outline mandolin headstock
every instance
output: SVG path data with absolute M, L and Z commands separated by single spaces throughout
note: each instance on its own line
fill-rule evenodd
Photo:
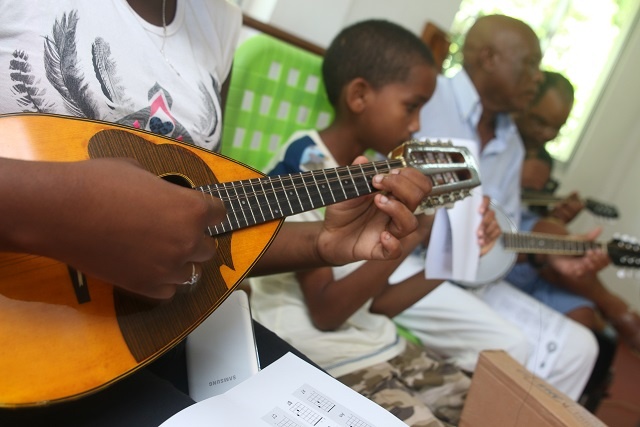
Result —
M 640 268 L 640 245 L 636 239 L 625 235 L 623 236 L 616 236 L 607 243 L 607 253 L 612 263 L 621 268 L 617 273 L 618 277 L 622 278 L 634 276 L 638 275 L 631 270 L 634 270 Z
M 593 214 L 604 219 L 615 220 L 619 219 L 619 215 L 618 210 L 615 206 L 597 201 L 593 199 L 588 198 L 584 201 L 585 205 L 585 208 Z
M 467 148 L 453 145 L 449 142 L 412 139 L 399 146 L 387 156 L 393 159 L 402 159 L 406 166 L 416 168 L 431 179 L 433 187 L 432 192 L 421 203 L 419 211 L 430 210 L 440 207 L 447 206 L 470 195 L 470 189 L 481 185 L 475 160 Z

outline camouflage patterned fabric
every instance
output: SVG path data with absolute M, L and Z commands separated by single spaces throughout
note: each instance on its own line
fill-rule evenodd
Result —
M 405 351 L 391 360 L 339 377 L 338 380 L 380 405 L 412 427 L 433 427 L 454 426 L 458 424 L 464 401 L 471 382 L 470 378 L 452 364 L 444 362 L 441 358 L 422 347 L 408 342 Z

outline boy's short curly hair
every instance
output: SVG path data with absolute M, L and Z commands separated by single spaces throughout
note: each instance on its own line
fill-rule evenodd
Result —
M 400 25 L 384 20 L 373 19 L 359 22 L 345 28 L 334 38 L 325 54 L 322 66 L 322 72 L 328 98 L 332 105 L 336 107 L 342 88 L 355 78 L 362 78 L 366 80 L 375 88 L 391 83 L 401 81 L 407 78 L 411 68 L 417 64 L 436 65 L 429 47 L 414 34 Z

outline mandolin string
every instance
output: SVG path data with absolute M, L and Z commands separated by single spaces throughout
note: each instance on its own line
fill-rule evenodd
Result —
M 199 188 L 202 192 L 219 198 L 230 203 L 236 202 L 250 198 L 257 200 L 259 202 L 246 207 L 234 208 L 234 213 L 239 214 L 249 213 L 257 209 L 264 207 L 268 207 L 281 202 L 286 204 L 290 199 L 286 197 L 278 199 L 268 199 L 271 196 L 291 190 L 306 189 L 313 187 L 320 189 L 321 186 L 325 184 L 329 185 L 347 179 L 353 178 L 352 182 L 346 188 L 342 185 L 341 189 L 345 192 L 346 199 L 337 200 L 334 196 L 331 203 L 324 202 L 323 194 L 328 195 L 333 193 L 338 189 L 330 188 L 325 191 L 311 192 L 314 194 L 308 196 L 320 197 L 322 203 L 320 207 L 362 195 L 372 194 L 375 190 L 368 181 L 364 182 L 367 186 L 367 193 L 359 194 L 363 187 L 355 183 L 355 179 L 370 178 L 374 175 L 367 176 L 367 174 L 353 175 L 349 177 L 338 177 L 331 179 L 315 179 L 313 184 L 302 182 L 304 183 L 297 184 L 291 180 L 292 184 L 284 185 L 274 188 L 273 185 L 274 179 L 259 179 L 254 182 L 240 185 L 224 186 L 215 186 L 214 189 L 202 187 Z M 459 182 L 459 180 L 453 179 L 448 182 Z M 445 184 L 434 183 L 434 187 Z M 262 201 L 258 200 L 261 195 L 265 199 Z M 260 186 L 260 190 L 256 190 L 255 186 Z M 281 184 L 281 181 L 274 181 Z
M 310 187 L 316 187 L 319 189 L 323 184 L 331 187 L 325 191 L 321 191 L 317 194 L 323 193 L 328 194 L 336 190 L 331 185 L 350 178 L 357 179 L 371 179 L 373 175 L 362 174 L 354 175 L 350 177 L 338 177 L 326 179 L 324 178 L 319 179 L 315 178 L 313 184 L 304 181 L 305 178 L 312 178 L 312 175 L 300 176 L 294 177 L 304 180 L 300 183 L 295 183 L 291 177 L 287 177 L 287 180 L 278 180 L 277 177 L 262 179 L 258 179 L 252 182 L 246 182 L 229 186 L 221 185 L 216 185 L 211 188 L 200 187 L 199 190 L 205 193 L 218 197 L 222 200 L 232 202 L 243 200 L 249 197 L 254 198 L 261 196 L 267 199 L 268 206 L 268 197 L 292 190 L 308 189 Z M 348 184 L 349 188 L 356 186 L 355 182 Z M 373 187 L 366 181 L 370 192 Z M 278 184 L 277 188 L 272 187 L 274 183 Z
M 291 207 L 289 198 L 277 199 L 266 197 L 284 193 L 289 190 L 294 189 L 307 189 L 306 193 L 308 199 L 302 199 L 298 199 L 301 207 L 304 200 L 308 200 L 311 204 L 313 210 L 314 196 L 316 202 L 321 202 L 317 207 L 325 206 L 343 200 L 341 197 L 336 198 L 332 184 L 345 180 L 351 180 L 347 187 L 341 186 L 345 199 L 353 198 L 360 195 L 356 181 L 366 178 L 366 194 L 371 194 L 374 189 L 367 179 L 382 171 L 387 171 L 392 168 L 392 164 L 403 165 L 401 160 L 385 160 L 364 165 L 354 165 L 332 169 L 328 174 L 326 170 L 289 175 L 283 180 L 284 176 L 276 177 L 265 177 L 231 183 L 222 183 L 196 188 L 202 192 L 211 194 L 231 204 L 227 217 L 227 221 L 214 226 L 209 227 L 209 235 L 215 235 L 212 230 L 222 226 L 222 232 L 231 231 L 239 226 L 257 224 L 254 213 L 259 211 L 264 221 L 284 217 L 279 203 L 287 204 Z M 331 195 L 332 202 L 327 203 L 322 196 L 321 185 L 328 185 L 329 189 L 324 194 Z M 232 201 L 248 200 L 252 203 L 245 207 L 234 207 Z M 262 212 L 264 207 L 264 211 L 271 213 L 270 218 L 266 218 Z M 309 187 L 315 187 L 318 191 L 309 191 Z M 313 178 L 313 185 L 305 179 Z M 304 209 L 291 214 L 303 212 L 310 209 Z M 298 184 L 293 179 L 297 179 L 303 181 Z M 278 188 L 274 187 L 274 182 L 279 183 Z M 259 196 L 263 196 L 264 200 L 260 201 Z M 321 171 L 323 178 L 318 178 Z M 331 179 L 327 176 L 336 174 Z M 256 190 L 255 186 L 259 186 L 260 190 Z M 251 217 L 254 222 L 249 221 Z
M 549 253 L 565 255 L 583 255 L 588 249 L 595 249 L 606 250 L 606 243 L 594 241 L 577 240 L 573 238 L 562 236 L 543 233 L 504 233 L 505 242 L 512 248 L 515 247 L 534 251 L 537 249 L 544 253 Z M 565 244 L 561 247 L 551 247 L 553 243 Z
M 222 190 L 230 190 L 245 189 L 252 186 L 272 182 L 273 180 L 285 178 L 289 181 L 295 178 L 313 177 L 327 171 L 335 172 L 337 176 L 317 182 L 333 183 L 341 181 L 346 177 L 337 175 L 341 173 L 348 173 L 352 174 L 359 169 L 363 172 L 358 177 L 366 176 L 369 172 L 372 176 L 378 173 L 382 173 L 402 166 L 402 161 L 396 161 L 393 165 L 388 161 L 371 163 L 372 167 L 368 164 L 358 168 L 359 165 L 355 165 L 317 171 L 312 171 L 299 174 L 288 175 L 270 176 L 226 183 L 221 183 L 208 186 L 204 186 L 197 188 L 204 192 L 212 193 L 212 190 L 204 189 L 207 187 L 212 187 L 216 190 L 220 190 L 223 186 Z M 305 188 L 309 186 L 309 183 L 296 184 L 292 186 L 284 186 L 285 189 Z M 265 194 L 259 191 L 254 193 L 258 195 Z M 275 193 L 272 191 L 265 192 L 269 194 Z M 386 165 L 386 169 L 381 167 Z
M 336 183 L 352 177 L 357 179 L 364 178 L 370 179 L 376 174 L 385 172 L 370 167 L 360 173 L 353 174 L 354 169 L 347 167 L 331 169 L 329 171 L 336 172 L 336 176 L 317 179 L 318 176 L 326 176 L 326 174 L 320 175 L 320 171 L 315 171 L 304 173 L 297 175 L 282 175 L 270 177 L 265 177 L 227 183 L 221 183 L 205 186 L 198 187 L 197 190 L 213 195 L 218 192 L 217 197 L 226 200 L 234 201 L 245 197 L 239 195 L 238 190 L 242 191 L 243 195 L 258 196 L 272 195 L 285 190 L 294 190 L 307 188 L 311 186 Z M 451 177 L 443 182 L 460 182 L 455 176 L 454 172 L 447 172 Z M 284 185 L 275 189 L 268 187 L 274 182 Z M 225 196 L 220 193 L 234 191 L 237 196 Z M 315 179 L 313 184 L 304 181 L 305 177 Z M 300 183 L 293 182 L 295 178 L 304 180 Z M 339 176 L 339 174 L 347 172 L 351 176 Z M 256 190 L 254 186 L 261 186 L 261 190 Z M 434 185 L 441 185 L 440 183 L 434 181 Z M 391 167 L 386 170 L 394 169 L 397 167 Z M 249 192 L 245 191 L 249 188 Z
M 371 194 L 376 191 L 370 181 L 376 174 L 383 173 L 406 165 L 404 158 L 400 157 L 362 164 L 310 171 L 291 175 L 267 176 L 239 181 L 218 183 L 201 186 L 195 189 L 205 194 L 221 199 L 228 208 L 226 220 L 214 226 L 208 227 L 210 236 L 304 212 L 357 197 Z M 425 173 L 431 180 L 434 188 L 445 185 L 469 180 L 458 176 L 460 171 L 469 172 L 469 166 L 466 161 L 458 162 L 454 161 L 450 153 L 417 150 L 411 153 L 413 164 L 421 166 L 427 165 L 444 164 L 452 166 L 448 168 L 434 167 L 432 173 Z M 429 196 L 420 203 L 432 207 L 454 202 L 464 198 L 464 192 L 461 188 L 458 195 L 453 188 L 449 194 L 435 195 L 433 201 Z M 295 197 L 289 198 L 287 194 L 295 190 Z M 301 198 L 298 189 L 303 189 Z M 340 182 L 340 188 L 334 185 Z

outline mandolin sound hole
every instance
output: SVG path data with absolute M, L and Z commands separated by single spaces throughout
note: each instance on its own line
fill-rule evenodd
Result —
M 169 174 L 161 176 L 162 179 L 171 183 L 187 188 L 194 188 L 195 186 L 188 178 L 182 175 L 174 174 Z

